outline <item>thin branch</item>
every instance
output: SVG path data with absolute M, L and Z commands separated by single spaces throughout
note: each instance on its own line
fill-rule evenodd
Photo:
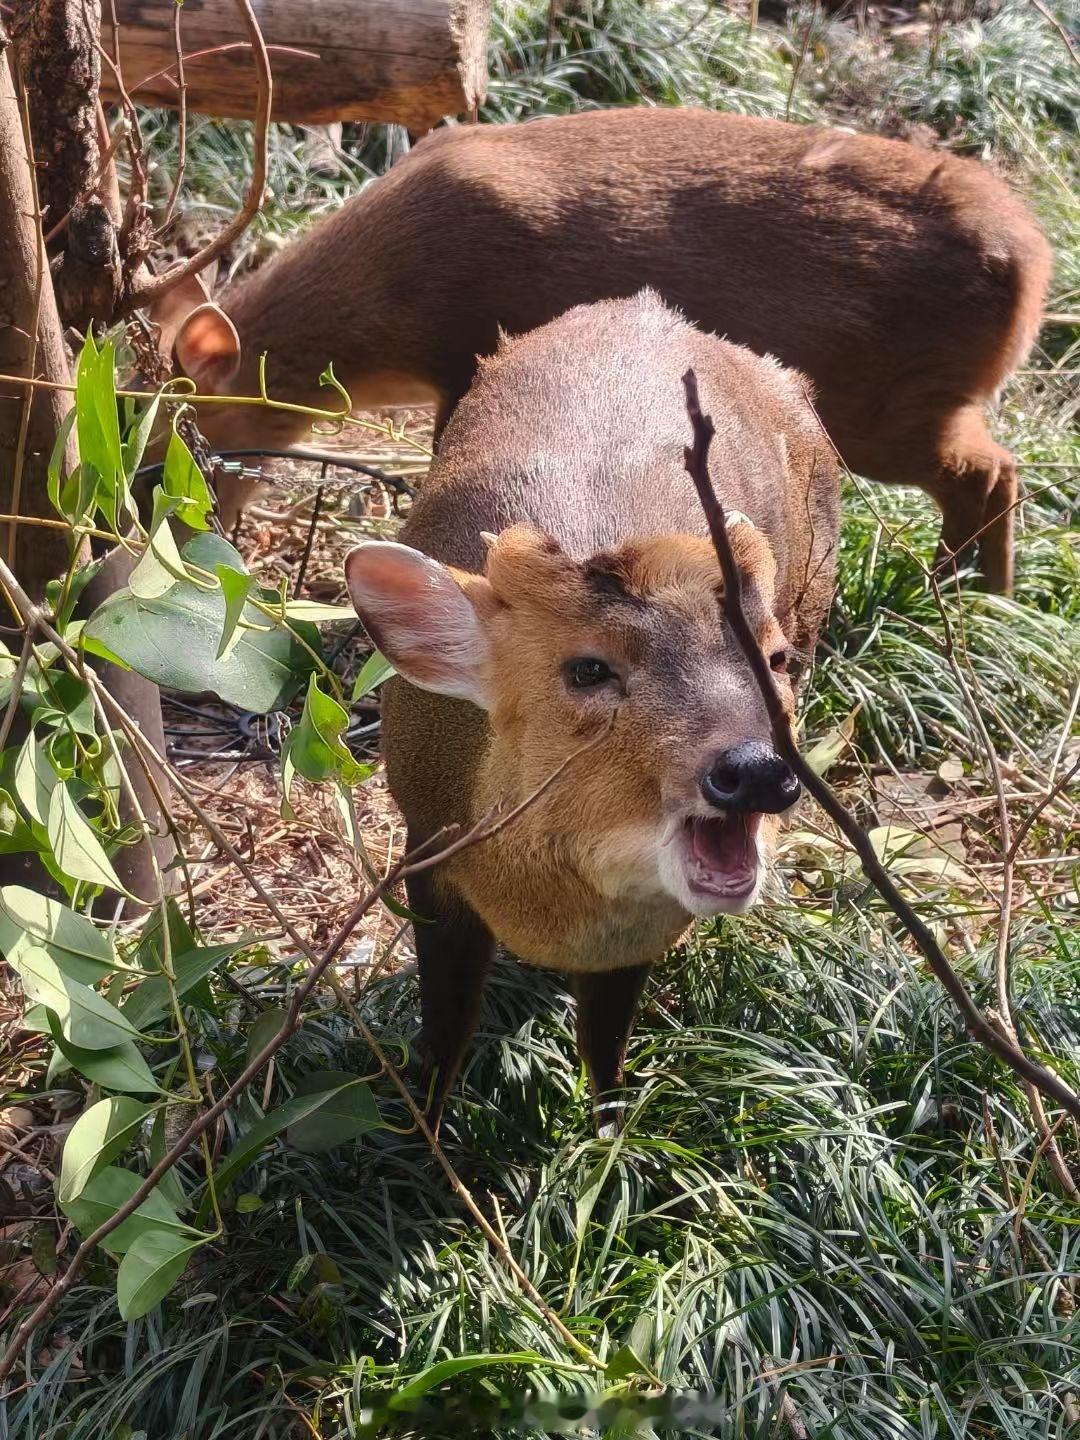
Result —
M 1011 844 L 1007 857 L 1010 862 L 1015 859 L 1024 840 L 1037 819 L 1050 804 L 1063 793 L 1080 770 L 1080 755 L 1066 773 L 1052 786 L 1019 826 Z
M 29 112 L 29 100 L 18 63 L 16 50 L 13 46 L 10 58 L 26 152 L 34 214 L 33 219 L 36 258 L 33 308 L 29 353 L 26 363 L 27 380 L 33 380 L 36 368 L 44 277 L 47 270 L 47 259 L 42 230 L 42 218 Z M 28 382 L 24 391 L 14 461 L 10 507 L 12 514 L 17 518 L 21 509 L 22 483 L 34 390 Z M 13 565 L 15 561 L 19 522 L 16 518 L 8 530 L 8 563 Z
M 181 23 L 182 5 L 181 0 L 173 0 L 173 37 L 176 62 L 178 101 L 178 164 L 159 231 L 168 225 L 174 212 L 186 167 L 187 119 L 187 90 L 181 36 Z
M 1080 53 L 1066 28 L 1041 0 L 1031 0 L 1031 3 L 1046 20 L 1056 31 L 1066 47 L 1074 65 L 1080 67 Z
M 825 782 L 808 767 L 797 749 L 791 724 L 770 669 L 743 611 L 737 570 L 724 523 L 724 513 L 708 473 L 708 453 L 714 429 L 710 418 L 702 415 L 695 372 L 689 369 L 683 377 L 687 410 L 693 430 L 694 444 L 685 451 L 685 465 L 697 489 L 724 577 L 726 619 L 749 664 L 767 710 L 776 747 L 808 791 L 853 846 L 867 878 L 919 948 L 928 965 L 957 1006 L 970 1036 L 1007 1064 L 1020 1077 L 1080 1119 L 1080 1097 L 1059 1076 L 1023 1052 L 998 1031 L 973 1000 L 934 935 L 893 881 L 866 833 Z
M 261 208 L 265 194 L 268 163 L 268 137 L 273 88 L 270 61 L 260 27 L 250 0 L 234 0 L 248 32 L 257 74 L 258 91 L 253 137 L 254 160 L 252 177 L 241 209 L 214 239 L 193 256 L 156 276 L 149 277 L 133 290 L 127 301 L 126 309 L 141 308 L 161 297 L 182 280 L 200 272 L 227 249 L 246 228 Z
M 187 63 L 214 55 L 253 48 L 249 41 L 237 41 L 186 53 L 182 58 Z M 268 55 L 284 55 L 311 60 L 318 61 L 322 58 L 319 53 L 294 47 L 269 43 L 266 47 Z M 173 67 L 167 67 L 144 77 L 130 88 L 130 94 L 134 94 L 159 79 L 173 79 Z M 146 103 L 153 103 L 152 99 Z

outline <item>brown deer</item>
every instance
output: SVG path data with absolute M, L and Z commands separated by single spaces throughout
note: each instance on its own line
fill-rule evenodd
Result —
M 410 848 L 450 823 L 466 826 L 529 797 L 574 752 L 588 746 L 511 826 L 408 882 L 409 903 L 431 923 L 416 926 L 424 1048 L 433 1082 L 430 1117 L 436 1122 L 475 1024 L 482 987 L 498 941 L 525 962 L 569 973 L 577 997 L 579 1044 L 597 1097 L 619 1086 L 627 1037 L 646 974 L 695 916 L 745 912 L 758 898 L 779 818 L 800 793 L 797 778 L 772 747 L 768 717 L 745 656 L 725 625 L 723 579 L 682 454 L 691 436 L 680 377 L 692 365 L 717 428 L 710 469 L 725 507 L 746 610 L 787 706 L 831 601 L 838 527 L 837 464 L 805 398 L 807 381 L 777 363 L 698 331 L 648 292 L 637 297 L 575 308 L 547 326 L 503 344 L 480 372 L 446 428 L 429 477 L 397 542 L 370 541 L 351 551 L 345 569 L 351 599 L 373 639 L 397 668 L 383 701 L 383 743 L 390 788 L 406 818 Z
M 335 409 L 339 398 L 317 382 L 330 361 L 358 409 L 436 399 L 443 421 L 471 383 L 478 357 L 495 352 L 500 332 L 530 331 L 576 304 L 632 294 L 649 285 L 700 326 L 805 372 L 815 384 L 821 419 L 848 467 L 877 481 L 922 486 L 943 511 L 943 546 L 957 554 L 978 535 L 981 566 L 993 589 L 1010 589 L 1017 480 L 1013 458 L 988 435 L 984 409 L 1027 354 L 1039 327 L 1051 260 L 1047 245 L 1019 200 L 982 165 L 895 141 L 697 110 L 634 109 L 442 131 L 424 140 L 386 176 L 211 306 L 194 286 L 168 297 L 159 313 L 163 341 L 200 390 L 216 395 L 257 393 L 258 361 L 264 352 L 270 396 Z M 296 440 L 310 422 L 293 412 L 205 406 L 199 417 L 212 441 L 237 447 Z

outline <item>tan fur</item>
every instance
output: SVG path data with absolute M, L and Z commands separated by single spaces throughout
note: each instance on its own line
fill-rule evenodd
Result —
M 401 540 L 451 566 L 489 636 L 491 713 L 393 680 L 384 697 L 384 740 L 389 779 L 414 839 L 526 798 L 576 747 L 600 735 L 587 757 L 496 840 L 463 853 L 440 872 L 440 884 L 465 898 L 500 939 L 526 961 L 569 971 L 607 969 L 656 960 L 690 918 L 669 894 L 622 894 L 611 877 L 635 830 L 657 825 L 666 810 L 700 806 L 696 788 L 706 756 L 747 738 L 768 738 L 768 720 L 744 658 L 723 624 L 723 581 L 681 453 L 689 433 L 679 376 L 692 363 L 718 428 L 712 467 L 723 500 L 753 521 L 730 528 L 747 613 L 767 654 L 787 640 L 810 650 L 831 596 L 837 525 L 836 465 L 809 417 L 799 378 L 691 328 L 650 296 L 578 309 L 508 346 L 482 373 L 453 420 Z M 571 656 L 601 654 L 634 677 L 612 723 L 608 700 L 568 696 L 558 667 Z M 785 436 L 788 461 L 783 465 L 775 436 Z
M 500 332 L 525 333 L 576 304 L 633 293 L 648 284 L 704 328 L 779 359 L 813 378 L 822 419 L 848 466 L 878 481 L 923 486 L 944 510 L 944 540 L 955 549 L 988 521 L 982 561 L 993 586 L 1009 586 L 1015 465 L 986 432 L 984 409 L 1029 350 L 1038 330 L 1050 268 L 1050 250 L 1019 200 L 982 165 L 902 142 L 704 111 L 639 109 L 589 113 L 504 127 L 464 127 L 428 137 L 386 176 L 220 300 L 240 336 L 243 354 L 229 392 L 255 394 L 259 354 L 267 351 L 269 393 L 297 403 L 337 403 L 317 382 L 329 361 L 359 407 L 437 396 L 444 418 L 469 386 L 479 357 L 497 352 Z M 235 447 L 295 440 L 306 427 L 301 416 L 216 407 L 202 418 L 213 441 Z

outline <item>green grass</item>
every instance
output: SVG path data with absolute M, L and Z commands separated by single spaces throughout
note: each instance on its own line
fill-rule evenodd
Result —
M 627 1345 L 666 1387 L 712 1398 L 660 1402 L 652 1419 L 590 1422 L 585 1433 L 754 1439 L 796 1435 L 783 1394 L 815 1440 L 1066 1440 L 1080 1425 L 1080 1331 L 1071 1279 L 1080 1273 L 1079 1217 L 1038 1154 L 1022 1090 L 965 1037 L 949 1002 L 854 872 L 824 878 L 797 844 L 784 851 L 784 888 L 749 918 L 705 927 L 655 975 L 631 1047 L 632 1113 L 616 1145 L 593 1138 L 568 1001 L 553 979 L 501 963 L 444 1136 L 451 1159 L 549 1303 L 605 1359 Z M 279 1144 L 237 1186 L 262 1204 L 228 1216 L 227 1234 L 161 1309 L 127 1327 L 116 1317 L 111 1263 L 99 1260 L 60 1307 L 47 1358 L 0 1408 L 0 1436 L 26 1440 L 205 1440 L 357 1434 L 365 1405 L 387 1398 L 432 1364 L 464 1354 L 535 1356 L 459 1374 L 422 1412 L 379 1422 L 385 1436 L 554 1434 L 554 1419 L 499 1420 L 496 1405 L 508 1393 L 574 1398 L 593 1383 L 495 1260 L 419 1138 L 385 1129 L 354 1149 L 309 1158 Z M 945 30 L 932 57 L 926 44 L 860 71 L 850 30 L 823 25 L 795 89 L 792 114 L 930 123 L 958 148 L 995 156 L 1032 195 L 1058 251 L 1054 306 L 1075 311 L 1080 288 L 1075 127 L 1066 114 L 1075 77 L 1060 39 L 1030 7 L 1011 4 L 993 21 Z M 1080 564 L 1075 527 L 1079 338 L 1061 327 L 1010 387 L 995 429 L 1020 458 L 1027 491 L 1016 600 L 946 595 L 966 677 L 1003 752 L 1035 798 L 1060 742 L 1076 678 Z M 963 758 L 976 798 L 992 795 L 960 684 L 937 642 L 942 622 L 918 566 L 881 524 L 929 559 L 937 521 L 922 495 L 849 487 L 838 596 L 804 709 L 806 734 L 817 740 L 855 711 L 856 760 L 837 771 L 849 797 L 865 806 L 864 766 L 931 772 L 950 754 Z M 688 101 L 783 115 L 801 31 L 748 33 L 744 22 L 716 8 L 675 48 L 701 6 L 593 4 L 594 24 L 567 25 L 548 51 L 545 4 L 501 5 L 496 80 L 485 119 L 603 104 Z M 1058 863 L 1027 875 L 1010 947 L 1018 1024 L 1075 1085 L 1080 1079 L 1080 969 L 1075 868 Z M 985 872 L 991 893 L 908 880 L 981 1002 L 990 1000 L 995 872 Z M 316 1009 L 275 1068 L 274 1103 L 311 1069 L 372 1069 L 346 1017 L 331 1007 Z M 244 178 L 242 127 L 204 126 L 194 133 L 190 194 L 228 208 Z M 250 1014 L 225 989 L 191 1019 L 218 1088 L 243 1065 Z M 346 187 L 305 177 L 281 131 L 268 227 L 283 234 L 312 203 L 335 205 Z M 417 986 L 407 973 L 380 982 L 363 1000 L 364 1015 L 387 1044 L 416 1034 Z M 261 1000 L 279 1004 L 292 971 L 239 965 L 234 974 Z M 968 827 L 973 865 L 993 857 L 992 811 L 980 810 Z M 1066 854 L 1069 833 L 1037 827 L 1026 854 Z M 385 1120 L 404 1124 L 402 1107 L 385 1081 L 375 1087 Z M 1058 1136 L 1075 1167 L 1080 1147 L 1068 1126 Z

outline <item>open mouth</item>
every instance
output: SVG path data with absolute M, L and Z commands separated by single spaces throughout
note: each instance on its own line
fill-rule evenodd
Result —
M 704 817 L 690 817 L 683 826 L 683 843 L 686 880 L 693 892 L 703 898 L 710 897 L 720 901 L 735 902 L 746 899 L 755 889 L 760 874 L 757 836 L 761 821 L 759 813 Z

